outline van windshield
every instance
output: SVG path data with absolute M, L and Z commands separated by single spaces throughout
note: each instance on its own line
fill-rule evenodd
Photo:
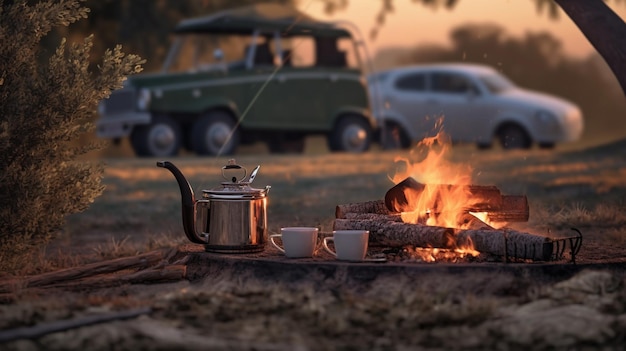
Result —
M 169 60 L 166 64 L 165 70 L 171 72 L 189 72 L 206 71 L 223 69 L 225 65 L 229 66 L 239 66 L 244 67 L 246 49 L 252 42 L 252 37 L 229 35 L 210 35 L 184 34 L 176 36 L 177 41 L 171 50 Z

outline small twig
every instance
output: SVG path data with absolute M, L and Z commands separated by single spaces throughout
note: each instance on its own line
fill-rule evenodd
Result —
M 8 330 L 0 331 L 0 343 L 8 342 L 20 339 L 34 339 L 49 334 L 101 323 L 117 320 L 122 320 L 134 318 L 144 314 L 148 314 L 152 312 L 152 308 L 147 307 L 126 311 L 115 312 L 66 320 L 55 321 L 30 327 L 22 327 Z

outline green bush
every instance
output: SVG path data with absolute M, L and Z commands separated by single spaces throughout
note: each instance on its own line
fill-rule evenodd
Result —
M 113 90 L 121 87 L 126 76 L 140 71 L 144 60 L 135 55 L 125 55 L 119 46 L 105 53 L 101 63 L 94 70 L 89 64 L 89 55 L 93 37 L 87 37 L 81 44 L 68 44 L 63 39 L 55 52 L 46 56 L 40 49 L 40 41 L 53 27 L 66 26 L 88 16 L 89 9 L 83 6 L 83 0 L 15 1 L 0 1 L 0 271 L 11 272 L 25 263 L 29 256 L 51 240 L 63 225 L 66 216 L 85 210 L 103 190 L 101 182 L 103 165 L 80 161 L 78 157 L 102 146 L 95 143 L 82 145 L 76 141 L 92 131 L 97 103 Z

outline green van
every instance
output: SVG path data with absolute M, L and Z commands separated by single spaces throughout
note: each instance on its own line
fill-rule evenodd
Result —
M 368 150 L 376 132 L 375 120 L 370 113 L 366 80 L 362 68 L 366 52 L 362 42 L 355 39 L 349 28 L 333 23 L 321 23 L 291 8 L 270 4 L 265 4 L 219 12 L 206 17 L 184 20 L 174 29 L 175 39 L 160 73 L 137 74 L 128 78 L 124 87 L 100 103 L 96 132 L 99 137 L 117 140 L 128 137 L 137 156 L 174 156 L 183 147 L 199 155 L 227 155 L 235 152 L 238 145 L 265 142 L 272 153 L 303 152 L 306 137 L 315 134 L 326 136 L 330 151 L 361 152 Z

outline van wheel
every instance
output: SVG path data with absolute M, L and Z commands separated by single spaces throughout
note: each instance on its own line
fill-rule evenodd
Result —
M 213 156 L 226 155 L 230 155 L 234 153 L 240 142 L 240 135 L 239 131 L 236 127 L 235 122 L 229 114 L 223 111 L 212 111 L 199 118 L 192 126 L 191 131 L 191 143 L 193 151 L 199 155 L 209 155 Z
M 182 133 L 179 123 L 168 116 L 164 115 L 156 115 L 152 117 L 152 122 L 147 125 L 136 126 L 133 131 L 130 137 L 131 144 L 137 156 L 144 157 L 161 157 L 174 156 L 178 154 L 181 145 Z
M 531 147 L 532 142 L 527 132 L 521 126 L 514 124 L 509 124 L 499 128 L 497 135 L 500 141 L 501 146 L 505 149 L 527 149 Z
M 304 152 L 305 146 L 305 138 L 301 137 L 294 137 L 296 138 L 273 139 L 268 141 L 268 147 L 270 152 L 273 153 L 283 154 L 290 153 L 300 154 Z
M 328 138 L 328 146 L 331 151 L 343 151 L 355 153 L 360 153 L 368 150 L 369 149 L 372 137 L 372 131 L 370 126 L 362 117 L 352 115 L 344 117 L 337 123 L 334 129 L 330 134 Z

